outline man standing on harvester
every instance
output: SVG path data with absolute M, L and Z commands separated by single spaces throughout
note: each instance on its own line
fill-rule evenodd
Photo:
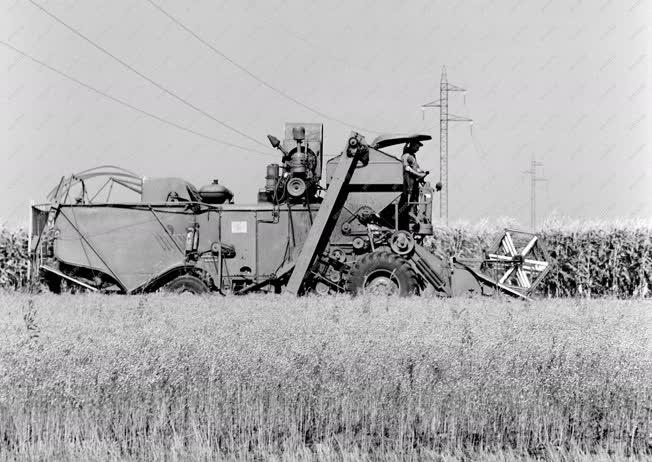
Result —
M 403 154 L 401 158 L 403 166 L 403 189 L 399 205 L 399 229 L 409 230 L 410 212 L 414 205 L 413 203 L 418 202 L 419 198 L 419 185 L 429 172 L 421 169 L 416 159 L 416 153 L 423 144 L 417 140 L 413 140 L 406 143 L 403 150 Z

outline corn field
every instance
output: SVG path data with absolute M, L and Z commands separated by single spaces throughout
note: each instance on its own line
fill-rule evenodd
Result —
M 503 299 L 449 300 L 416 298 L 400 299 L 382 298 L 254 296 L 238 297 L 63 295 L 0 295 L 0 457 L 46 460 L 151 459 L 346 460 L 513 460 L 544 458 L 548 460 L 644 460 L 652 455 L 652 360 L 649 328 L 652 323 L 652 305 L 648 300 L 546 300 L 530 303 Z
M 647 222 L 597 223 L 562 223 L 548 222 L 537 232 L 545 241 L 553 268 L 537 289 L 539 296 L 558 297 L 596 297 L 605 296 L 628 297 L 650 297 L 652 285 L 652 223 Z M 485 223 L 473 225 L 455 225 L 449 228 L 435 228 L 435 235 L 425 242 L 431 251 L 446 257 L 476 257 L 482 255 L 483 249 L 490 248 L 503 231 L 503 227 Z M 0 237 L 0 288 L 21 288 L 26 284 L 27 266 L 26 232 L 2 230 Z
M 27 250 L 27 233 L 23 231 L 10 231 L 4 228 L 0 230 L 0 288 L 9 289 L 17 289 L 22 287 L 26 284 L 27 280 L 28 257 Z
M 600 297 L 604 296 L 627 297 L 648 297 L 652 288 L 652 223 L 631 221 L 619 223 L 600 222 L 594 223 L 547 223 L 536 232 L 545 241 L 552 267 L 537 289 L 537 295 L 551 297 Z M 482 223 L 474 225 L 457 224 L 449 228 L 435 228 L 435 235 L 427 240 L 427 247 L 439 256 L 471 258 L 481 256 L 484 249 L 489 249 L 503 233 L 503 227 Z

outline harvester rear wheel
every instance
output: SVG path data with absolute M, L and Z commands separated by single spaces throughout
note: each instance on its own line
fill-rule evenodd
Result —
M 180 294 L 180 293 L 201 294 L 208 292 L 209 288 L 201 279 L 191 275 L 183 275 L 177 277 L 164 286 L 164 290 L 168 292 Z
M 347 285 L 348 291 L 354 294 L 362 294 L 369 293 L 373 294 L 407 296 L 419 294 L 419 282 L 415 271 L 407 260 L 386 250 L 381 250 L 365 255 L 357 261 L 351 271 Z

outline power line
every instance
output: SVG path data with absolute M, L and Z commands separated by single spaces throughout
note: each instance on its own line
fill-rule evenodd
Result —
M 479 156 L 481 160 L 485 160 L 488 156 L 488 154 L 484 148 L 482 143 L 477 139 L 477 135 L 475 134 L 473 129 L 474 123 L 471 119 L 470 121 L 469 126 L 469 131 L 472 141 L 474 149 Z M 463 103 L 466 113 L 469 114 L 470 112 L 467 104 L 466 93 L 466 89 L 463 93 Z
M 96 43 L 73 27 L 66 23 L 48 10 L 33 0 L 27 0 L 32 4 L 56 21 L 81 38 L 125 67 L 161 90 L 189 107 L 214 121 L 228 129 L 248 139 L 265 148 L 269 147 L 255 138 L 219 119 L 178 95 L 139 71 L 123 60 L 114 55 L 106 49 Z
M 360 131 L 364 131 L 376 134 L 383 133 L 377 131 L 351 124 L 343 120 L 324 113 L 306 104 L 282 90 L 270 84 L 262 78 L 253 73 L 207 41 L 175 17 L 152 0 L 145 0 L 160 12 L 215 53 L 239 69 L 264 86 L 281 96 L 319 116 L 326 119 L 337 122 L 347 127 Z
M 156 120 L 163 123 L 178 129 L 220 144 L 243 150 L 249 152 L 270 156 L 274 154 L 252 149 L 225 141 L 205 134 L 163 118 L 133 105 L 98 89 L 40 60 L 17 48 L 11 44 L 1 40 L 0 43 L 8 48 L 59 75 L 89 90 L 117 103 Z

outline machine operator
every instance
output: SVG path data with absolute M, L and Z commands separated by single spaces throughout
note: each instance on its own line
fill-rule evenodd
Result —
M 412 140 L 405 144 L 401 158 L 403 166 L 403 189 L 399 205 L 399 229 L 409 230 L 410 212 L 414 204 L 409 204 L 419 201 L 419 185 L 429 172 L 422 170 L 419 165 L 416 158 L 416 153 L 423 144 L 417 140 Z

